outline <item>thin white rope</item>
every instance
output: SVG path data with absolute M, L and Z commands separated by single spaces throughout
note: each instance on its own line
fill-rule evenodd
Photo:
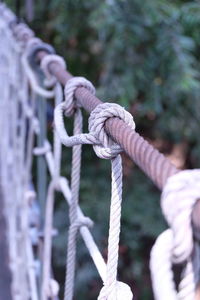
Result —
M 91 227 L 93 223 L 89 218 L 85 217 L 79 218 L 78 215 L 79 190 L 80 186 L 81 157 L 81 145 L 74 145 L 72 152 L 72 161 L 71 184 L 71 195 L 72 195 L 70 208 L 69 209 L 69 215 L 70 225 L 68 235 L 67 257 L 66 266 L 66 276 L 65 287 L 64 300 L 72 300 L 73 296 L 74 284 L 75 271 L 76 251 L 76 240 L 78 232 L 81 227 Z M 79 108 L 75 108 L 75 103 L 74 94 L 77 88 L 83 86 L 93 93 L 95 93 L 95 89 L 91 83 L 87 80 L 83 78 L 79 77 L 74 77 L 68 81 L 65 87 L 64 94 L 65 92 L 65 99 L 64 103 L 65 107 L 65 114 L 69 116 L 75 109 L 74 120 L 74 127 L 73 134 L 76 135 L 80 134 L 82 131 L 82 116 L 81 112 Z
M 91 257 L 92 258 L 100 276 L 103 281 L 105 278 L 106 270 L 106 266 L 104 261 L 100 253 L 88 228 L 86 227 L 81 227 L 80 232 Z M 35 148 L 34 151 L 35 155 L 45 155 L 48 167 L 52 180 L 54 176 L 55 165 L 54 167 L 54 158 L 50 145 L 48 141 L 45 142 L 44 151 L 42 147 L 41 151 L 40 153 L 40 149 Z M 69 187 L 67 179 L 63 177 L 60 177 L 59 182 L 60 190 L 68 204 L 70 205 L 71 201 L 71 191 Z M 79 206 L 78 208 L 78 212 L 79 218 L 83 218 L 84 216 Z
M 53 150 L 54 156 L 52 157 L 53 163 L 51 162 L 50 170 L 52 173 L 52 179 L 49 185 L 47 194 L 46 209 L 45 215 L 44 238 L 43 263 L 41 296 L 41 299 L 48 299 L 48 296 L 52 298 L 58 296 L 59 288 L 58 284 L 51 276 L 51 251 L 52 245 L 53 225 L 53 218 L 54 196 L 55 192 L 59 187 L 60 172 L 61 156 L 61 144 L 59 140 L 56 132 L 54 132 L 53 141 L 54 139 L 54 148 Z M 49 82 L 54 85 L 53 91 L 55 100 L 55 105 L 57 105 L 61 102 L 63 98 L 62 91 L 60 84 L 56 82 L 52 75 L 49 73 L 48 68 L 49 64 L 56 61 L 58 64 L 59 62 L 64 69 L 66 66 L 64 62 L 60 57 L 53 55 L 49 55 L 45 57 L 41 64 L 42 68 L 46 75 Z M 35 148 L 33 152 L 37 155 L 43 155 L 52 151 L 50 145 L 47 141 L 43 148 Z
M 169 229 L 160 234 L 155 243 L 151 251 L 150 261 L 150 265 L 152 284 L 155 300 L 159 299 L 166 300 L 168 299 L 173 300 L 177 300 L 177 294 L 175 285 L 173 277 L 172 266 L 173 244 L 173 235 L 172 230 Z M 159 274 L 156 277 L 155 274 Z M 157 280 L 159 275 L 159 281 Z
M 92 112 L 89 119 L 89 131 L 95 133 L 96 138 L 100 141 L 101 145 L 94 145 L 94 150 L 98 157 L 106 159 L 111 159 L 112 173 L 111 201 L 110 208 L 110 217 L 109 228 L 108 247 L 107 270 L 106 279 L 104 282 L 104 286 L 101 291 L 98 299 L 111 300 L 117 299 L 121 300 L 125 297 L 131 300 L 133 297 L 132 293 L 128 285 L 117 281 L 118 252 L 119 250 L 120 223 L 121 215 L 122 191 L 122 167 L 121 156 L 118 154 L 123 150 L 118 145 L 113 142 L 111 138 L 106 134 L 104 126 L 107 119 L 113 117 L 118 117 L 128 124 L 133 129 L 135 129 L 135 124 L 132 115 L 120 106 L 116 104 L 104 103 L 105 104 L 98 105 Z
M 93 144 L 95 152 L 99 157 L 108 159 L 111 158 L 112 164 L 112 193 L 111 202 L 110 225 L 109 235 L 108 252 L 107 273 L 104 285 L 105 285 L 100 294 L 99 299 L 110 299 L 118 297 L 116 293 L 118 292 L 117 285 L 117 270 L 119 239 L 120 227 L 121 205 L 122 174 L 121 163 L 121 159 L 118 155 L 121 151 L 120 147 L 112 142 L 105 132 L 104 125 L 106 119 L 111 117 L 116 116 L 122 119 L 135 130 L 135 125 L 133 121 L 133 117 L 121 107 L 119 105 L 106 103 L 98 106 L 91 114 L 89 121 L 89 134 L 79 134 L 69 137 L 65 129 L 62 114 L 66 110 L 64 102 L 55 108 L 54 117 L 55 127 L 61 139 L 62 143 L 69 147 L 84 144 Z M 129 299 L 132 299 L 132 294 L 130 290 Z M 73 105 L 70 106 L 73 110 Z M 70 270 L 68 270 L 69 274 Z
M 44 257 L 45 257 L 43 269 L 43 278 L 42 299 L 46 299 L 49 294 L 50 275 L 51 255 L 51 239 L 52 225 L 54 198 L 53 193 L 54 195 L 54 190 L 50 185 L 49 195 L 47 198 L 47 203 L 46 222 L 45 229 L 47 229 L 44 240 Z M 45 154 L 50 170 L 52 176 L 52 186 L 55 182 L 55 187 L 53 188 L 59 189 L 59 181 L 62 188 L 64 195 L 69 197 L 69 194 L 66 195 L 67 182 L 60 177 L 60 181 L 59 179 L 60 167 L 61 166 L 55 167 L 55 163 L 59 165 L 58 161 L 60 161 L 60 142 L 57 141 L 57 135 L 58 134 L 54 133 L 54 155 L 55 153 L 54 159 L 51 153 L 50 148 L 48 143 L 45 143 L 44 147 L 39 149 L 35 148 L 34 153 L 38 155 L 41 154 Z M 92 257 L 97 267 L 99 272 L 103 277 L 105 273 L 104 268 L 104 262 L 91 236 L 90 232 L 86 228 L 82 228 L 82 233 L 83 237 L 86 242 Z M 55 55 L 49 55 L 47 59 L 45 65 L 43 62 L 43 70 L 44 68 L 48 69 L 48 64 L 55 60 Z M 78 211 L 80 219 L 85 218 L 81 212 L 78 207 Z M 61 92 L 59 89 L 59 97 L 63 97 Z M 51 82 L 50 74 L 49 72 L 48 78 Z M 56 105 L 62 100 L 56 101 Z M 58 95 L 54 98 L 58 100 Z M 56 62 L 60 63 L 59 62 L 56 57 Z M 55 178 L 55 173 L 57 174 Z M 70 196 L 71 199 L 71 193 Z

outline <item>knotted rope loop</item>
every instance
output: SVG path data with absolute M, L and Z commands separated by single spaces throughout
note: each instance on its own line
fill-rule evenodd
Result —
M 33 149 L 33 153 L 36 157 L 37 156 L 45 155 L 46 153 L 51 151 L 51 146 L 47 141 L 45 142 L 43 147 L 36 147 Z
M 93 222 L 89 217 L 81 216 L 83 217 L 78 217 L 75 221 L 71 223 L 70 227 L 71 231 L 73 231 L 77 232 L 81 227 L 85 226 L 89 228 L 91 228 L 93 226 Z
M 42 50 L 53 54 L 54 50 L 50 45 L 43 43 L 40 42 L 40 40 L 35 40 L 37 39 L 33 38 L 32 43 L 30 39 L 30 41 L 26 48 L 22 57 L 22 61 L 24 68 L 24 69 L 29 80 L 31 86 L 34 91 L 38 94 L 45 98 L 52 98 L 54 95 L 54 91 L 52 91 L 46 90 L 39 85 L 37 78 L 35 74 L 34 70 L 36 70 L 38 66 L 37 66 L 35 58 L 37 52 Z
M 100 300 L 122 300 L 127 293 L 128 300 L 133 298 L 132 293 L 129 287 L 122 283 L 120 286 L 117 280 L 117 275 L 119 244 L 121 212 L 122 194 L 122 165 L 120 153 L 122 150 L 107 134 L 104 127 L 107 119 L 113 117 L 118 117 L 128 124 L 133 129 L 135 129 L 135 124 L 132 115 L 119 105 L 110 103 L 105 103 L 97 106 L 92 112 L 89 119 L 89 131 L 91 135 L 95 136 L 100 145 L 95 144 L 93 147 L 95 152 L 100 158 L 111 159 L 112 171 L 112 190 L 111 194 L 110 217 L 109 227 L 108 248 L 107 270 L 105 282 L 98 298 Z
M 65 127 L 63 115 L 65 111 L 66 107 L 65 101 L 57 105 L 54 111 L 54 125 L 62 144 L 63 144 L 67 147 L 72 147 L 76 145 L 89 144 L 97 144 L 99 143 L 94 135 L 90 134 L 82 134 L 84 133 L 73 135 L 74 136 L 69 136 L 67 132 Z M 82 120 L 82 116 L 80 111 L 78 109 L 77 113 Z
M 54 62 L 59 64 L 61 68 L 66 69 L 67 67 L 65 61 L 61 56 L 54 54 L 47 54 L 42 60 L 40 64 L 40 66 L 43 71 L 46 78 L 45 83 L 45 84 L 47 87 L 51 87 L 55 85 L 57 81 L 57 79 L 51 73 L 49 69 L 49 65 Z
M 190 299 L 193 300 L 195 297 L 195 281 L 193 268 L 191 259 L 188 259 L 178 287 L 178 291 L 176 290 L 176 286 L 174 281 L 173 268 L 172 270 L 173 264 L 174 240 L 172 229 L 168 229 L 161 233 L 157 239 L 151 251 L 150 260 L 150 265 L 152 285 L 154 293 L 155 300 L 179 300 L 177 299 L 186 300 Z
M 32 200 L 35 200 L 36 196 L 36 192 L 33 190 L 27 190 L 25 193 L 25 198 L 28 204 L 30 204 L 34 201 Z
M 57 299 L 59 292 L 60 288 L 58 283 L 55 279 L 51 278 L 49 282 L 49 284 L 48 289 L 46 295 L 47 293 L 48 298 L 54 299 L 56 297 Z
M 65 96 L 65 101 L 56 106 L 55 110 L 54 111 L 54 120 L 55 128 L 57 131 L 61 141 L 65 146 L 70 147 L 77 145 L 86 144 L 94 144 L 96 141 L 95 137 L 89 134 L 83 134 L 79 132 L 82 132 L 82 115 L 79 109 L 76 111 L 75 120 L 76 127 L 80 128 L 79 129 L 74 136 L 70 137 L 69 137 L 65 128 L 63 116 L 63 112 L 65 115 L 70 116 L 74 113 L 75 104 L 74 103 L 74 96 L 75 90 L 79 87 L 84 87 L 86 88 L 93 93 L 95 92 L 95 88 L 93 86 L 89 81 L 82 77 L 74 77 L 67 82 L 65 86 L 64 92 Z
M 194 270 L 192 263 L 192 253 L 194 248 L 193 231 L 191 221 L 192 211 L 195 203 L 200 197 L 200 170 L 196 169 L 197 170 L 188 170 L 182 171 L 175 175 L 169 178 L 163 190 L 161 198 L 161 207 L 167 221 L 171 228 L 167 230 L 159 236 L 151 252 L 150 268 L 154 293 L 156 300 L 171 299 L 175 300 L 180 299 L 185 300 L 190 299 L 194 299 L 195 295 L 195 283 L 196 285 Z M 182 274 L 180 283 L 177 291 L 174 283 L 172 267 L 173 263 L 186 263 L 186 266 Z M 159 278 L 163 278 L 162 282 Z
M 98 141 L 99 141 L 100 145 L 94 145 L 93 147 L 95 152 L 100 158 L 109 159 L 117 156 L 122 151 L 121 147 L 112 140 L 107 134 L 105 130 L 105 124 L 106 120 L 113 117 L 117 117 L 121 119 L 128 125 L 133 129 L 135 130 L 135 123 L 134 123 L 132 115 L 119 105 L 114 103 L 105 103 L 98 105 L 91 113 L 89 119 L 89 130 L 90 134 L 94 135 Z
M 65 288 L 64 300 L 73 300 L 74 281 L 75 271 L 76 247 L 76 240 L 79 229 L 83 226 L 91 226 L 92 224 L 90 219 L 85 217 L 80 219 L 78 212 L 79 193 L 80 179 L 81 157 L 81 144 L 90 143 L 94 141 L 94 138 L 89 135 L 82 134 L 82 114 L 80 109 L 76 107 L 75 102 L 74 94 L 77 88 L 83 86 L 89 90 L 93 93 L 95 92 L 93 85 L 87 80 L 84 78 L 76 77 L 69 80 L 66 85 L 64 91 L 65 97 L 65 101 L 60 105 L 56 107 L 55 114 L 55 125 L 58 129 L 61 140 L 65 145 L 69 146 L 73 146 L 72 157 L 71 189 L 72 195 L 69 213 L 70 223 L 68 238 L 67 260 Z M 63 111 L 68 117 L 74 113 L 74 124 L 73 137 L 69 137 L 65 129 L 63 119 Z
M 75 103 L 74 94 L 77 88 L 82 87 L 86 88 L 87 89 L 93 94 L 95 94 L 95 89 L 91 82 L 83 77 L 74 77 L 67 81 L 67 82 L 64 89 L 65 101 L 65 115 L 67 116 L 69 116 L 73 115 L 75 108 L 78 105 L 76 104 Z
M 116 283 L 116 287 L 112 292 L 108 299 L 107 294 L 106 287 L 104 287 L 102 288 L 98 297 L 98 300 L 131 300 L 133 299 L 133 295 L 131 290 L 129 286 L 123 282 L 117 281 Z
M 193 234 L 191 222 L 191 216 L 193 207 L 196 202 L 200 196 L 200 172 L 199 168 L 194 170 L 186 170 L 182 171 L 175 175 L 170 177 L 167 182 L 162 193 L 161 200 L 161 205 L 163 213 L 171 228 L 173 232 L 174 239 L 173 260 L 174 263 L 181 263 L 188 259 L 192 253 L 193 247 Z

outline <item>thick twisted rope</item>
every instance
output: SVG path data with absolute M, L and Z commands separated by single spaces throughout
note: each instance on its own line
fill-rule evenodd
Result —
M 161 201 L 162 210 L 171 228 L 160 236 L 152 250 L 150 266 L 151 270 L 154 292 L 156 299 L 161 299 L 167 290 L 171 292 L 175 297 L 171 299 L 194 299 L 195 293 L 195 282 L 193 266 L 191 262 L 193 249 L 194 249 L 193 236 L 191 220 L 191 216 L 194 205 L 199 198 L 200 192 L 200 172 L 197 168 L 196 170 L 185 170 L 169 178 L 162 194 Z M 181 281 L 179 285 L 179 291 L 177 292 L 173 283 L 172 263 L 182 263 L 186 262 L 186 266 L 182 275 Z M 158 267 L 160 272 L 163 272 L 163 281 L 161 285 L 160 281 L 160 275 L 158 276 Z
M 200 170 L 196 169 L 192 170 L 185 170 L 169 178 L 164 189 L 162 193 L 161 200 L 161 205 L 163 213 L 165 217 L 173 231 L 174 237 L 174 250 L 173 261 L 177 263 L 183 262 L 185 260 L 190 256 L 193 248 L 193 236 L 191 222 L 191 215 L 193 207 L 195 203 L 199 197 L 200 193 Z M 184 238 L 187 233 L 187 239 Z
M 189 258 L 182 274 L 181 282 L 179 284 L 179 291 L 176 290 L 172 268 L 173 264 L 173 250 L 174 248 L 173 233 L 170 228 L 159 235 L 151 251 L 150 261 L 150 265 L 152 284 L 155 300 L 162 300 L 169 299 L 175 300 L 179 299 L 186 300 L 194 300 L 195 282 L 192 262 Z

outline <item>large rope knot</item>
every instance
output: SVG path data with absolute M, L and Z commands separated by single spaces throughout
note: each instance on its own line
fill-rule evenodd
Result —
M 191 220 L 191 216 L 193 207 L 196 202 L 200 197 L 200 170 L 197 169 L 193 170 L 186 170 L 182 171 L 175 175 L 170 177 L 167 182 L 162 193 L 161 200 L 161 205 L 163 213 L 171 228 L 173 232 L 174 239 L 173 258 L 173 263 L 181 263 L 188 259 L 192 253 L 193 247 L 193 234 Z
M 129 286 L 123 282 L 117 281 L 115 287 L 116 288 L 109 291 L 105 286 L 102 288 L 98 297 L 98 300 L 131 300 L 133 299 L 133 295 L 131 290 Z
M 190 257 L 188 260 L 181 275 L 181 279 L 179 283 L 177 288 L 174 280 L 173 267 L 174 240 L 173 233 L 171 229 L 167 229 L 162 233 L 160 234 L 151 250 L 150 261 L 150 265 L 152 285 L 154 293 L 155 300 L 178 300 L 176 299 L 186 300 L 190 299 L 193 300 L 195 297 L 195 279 L 194 275 L 193 264 Z
M 83 77 L 74 77 L 70 79 L 69 79 L 66 84 L 64 89 L 65 101 L 65 114 L 66 116 L 70 116 L 73 115 L 74 112 L 76 107 L 77 107 L 77 103 L 75 103 L 75 101 L 74 94 L 77 88 L 83 87 L 93 94 L 95 94 L 95 89 L 91 82 L 85 78 Z
M 106 120 L 113 117 L 117 117 L 121 119 L 134 130 L 135 130 L 135 124 L 133 120 L 133 116 L 122 107 L 120 105 L 113 103 L 102 103 L 104 104 L 100 104 L 91 112 L 89 120 L 89 130 L 91 134 L 93 134 L 100 143 L 100 145 L 95 145 L 93 146 L 94 150 L 98 157 L 106 159 L 108 159 L 116 157 L 122 151 L 121 147 L 112 140 L 108 135 L 105 130 L 105 124 Z
M 200 170 L 196 169 L 197 170 L 188 170 L 182 171 L 175 175 L 170 177 L 167 182 L 162 193 L 161 200 L 161 205 L 163 213 L 171 228 L 163 232 L 157 239 L 152 249 L 151 254 L 150 265 L 152 281 L 155 299 L 159 300 L 162 299 L 184 299 L 194 299 L 195 295 L 195 280 L 194 269 L 192 263 L 192 254 L 194 247 L 192 224 L 191 220 L 193 208 L 200 195 Z M 185 263 L 184 271 L 181 275 L 181 279 L 177 290 L 174 280 L 172 267 L 173 263 Z M 163 277 L 163 281 L 159 279 Z
M 77 88 L 83 87 L 87 89 L 92 93 L 95 94 L 95 89 L 90 81 L 89 81 L 83 77 L 74 77 L 67 81 L 64 91 L 65 97 L 65 101 L 56 106 L 54 113 L 54 120 L 55 128 L 57 132 L 62 144 L 66 145 L 68 147 L 72 147 L 76 145 L 87 144 L 96 144 L 96 139 L 93 135 L 89 134 L 82 134 L 82 114 L 80 109 L 75 110 L 78 106 L 74 98 L 74 94 Z M 74 114 L 75 112 L 74 129 L 74 135 L 70 137 L 67 132 L 65 128 L 64 120 L 63 115 L 68 116 L 68 117 Z
M 45 82 L 44 82 L 46 87 L 51 87 L 55 85 L 57 81 L 57 79 L 51 73 L 49 68 L 50 64 L 55 63 L 59 64 L 59 65 L 62 69 L 66 69 L 67 67 L 65 60 L 60 56 L 55 54 L 47 54 L 41 61 L 40 66 L 43 71 L 46 78 L 45 77 Z

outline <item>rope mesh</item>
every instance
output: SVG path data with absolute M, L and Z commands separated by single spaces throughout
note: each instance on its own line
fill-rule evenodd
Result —
M 57 299 L 59 289 L 57 283 L 53 280 L 51 273 L 51 241 L 53 233 L 52 223 L 53 213 L 53 201 L 55 189 L 61 191 L 67 203 L 70 204 L 71 198 L 71 191 L 66 178 L 60 177 L 59 168 L 60 170 L 61 144 L 55 143 L 52 150 L 48 140 L 43 140 L 43 147 L 35 147 L 35 143 L 36 137 L 40 135 L 40 125 L 36 109 L 37 105 L 37 101 L 47 101 L 37 97 L 36 91 L 31 86 L 27 76 L 27 71 L 23 62 L 25 49 L 24 45 L 14 37 L 6 18 L 0 18 L 0 37 L 3 47 L 0 47 L 0 80 L 1 84 L 0 95 L 1 100 L 0 105 L 0 134 L 1 138 L 0 159 L 0 168 L 5 206 L 5 213 L 8 225 L 8 237 L 10 264 L 13 279 L 12 282 L 12 294 L 13 300 L 37 299 L 46 299 L 50 297 Z M 46 247 L 45 249 L 41 237 L 40 209 L 32 176 L 33 154 L 37 155 L 43 155 L 51 178 L 46 197 L 48 205 L 46 212 L 47 217 L 45 223 L 44 235 L 46 235 Z M 84 226 L 79 230 L 101 277 L 102 281 L 105 278 L 106 266 L 104 261 L 88 228 Z M 62 91 L 60 85 L 56 84 L 53 90 L 56 106 L 62 99 Z M 41 278 L 45 279 L 43 285 L 45 290 L 44 294 L 40 297 L 40 291 L 39 283 Z M 43 261 L 39 253 L 42 246 L 48 255 Z M 84 217 L 80 207 L 78 207 L 78 216 Z M 57 137 L 54 134 L 54 142 Z M 50 202 L 47 198 L 51 198 Z
M 72 197 L 67 179 L 60 176 L 60 165 L 62 154 L 62 149 L 60 140 L 55 131 L 53 137 L 54 141 L 52 146 L 43 133 L 44 129 L 39 116 L 38 101 L 45 101 L 49 98 L 54 98 L 56 107 L 63 99 L 63 93 L 60 84 L 55 80 L 47 78 L 46 85 L 53 85 L 52 90 L 46 90 L 39 86 L 39 74 L 37 69 L 33 71 L 30 66 L 29 55 L 30 48 L 39 41 L 32 37 L 31 43 L 23 43 L 15 37 L 20 35 L 32 35 L 24 25 L 15 25 L 15 36 L 9 25 L 10 19 L 4 14 L 5 18 L 0 19 L 0 36 L 3 46 L 0 50 L 0 80 L 2 84 L 0 91 L 1 102 L 0 119 L 0 132 L 2 139 L 0 156 L 2 184 L 5 204 L 5 213 L 8 224 L 8 237 L 10 265 L 12 276 L 12 294 L 13 300 L 38 299 L 46 300 L 50 298 L 57 299 L 59 290 L 59 285 L 53 278 L 51 267 L 52 236 L 54 235 L 53 222 L 54 198 L 55 191 L 60 191 L 70 206 Z M 44 226 L 41 222 L 41 213 L 38 198 L 38 187 L 33 180 L 32 175 L 34 159 L 33 155 L 45 157 L 47 169 L 51 177 L 44 200 L 46 204 Z M 101 277 L 104 283 L 106 279 L 106 265 L 100 253 L 88 228 L 83 221 L 79 230 Z M 79 206 L 77 206 L 77 220 L 86 220 Z M 7 8 L 0 6 L 2 10 Z M 37 147 L 35 141 L 39 141 Z
M 1 84 L 0 95 L 1 100 L 0 105 L 0 133 L 1 139 L 0 162 L 0 168 L 4 198 L 5 213 L 8 225 L 8 235 L 10 266 L 13 275 L 12 286 L 12 293 L 15 299 L 28 299 L 31 294 L 31 299 L 38 300 L 37 291 L 36 277 L 38 274 L 38 259 L 34 257 L 33 249 L 34 239 L 30 237 L 36 233 L 39 227 L 39 213 L 31 176 L 32 154 L 35 133 L 38 129 L 37 122 L 35 115 L 35 97 L 34 93 L 30 92 L 27 77 L 21 62 L 23 48 L 13 37 L 7 23 L 2 19 L 0 19 L 0 37 L 3 47 L 0 48 L 0 80 Z

